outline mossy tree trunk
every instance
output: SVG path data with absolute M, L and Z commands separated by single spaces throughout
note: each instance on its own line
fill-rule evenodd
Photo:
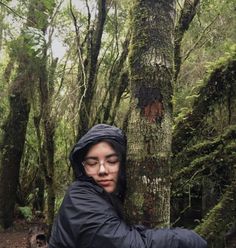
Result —
M 3 23 L 4 23 L 3 21 L 5 16 L 5 12 L 3 6 L 0 5 L 0 51 L 2 50 L 2 46 L 3 34 L 3 25 L 4 27 Z
M 208 245 L 214 247 L 218 248 L 223 246 L 225 242 L 222 236 L 229 234 L 229 230 L 235 225 L 236 221 L 236 180 L 234 179 L 229 187 L 222 197 L 222 198 L 211 210 L 208 214 L 203 221 L 195 230 L 198 233 L 208 241 Z M 226 239 L 227 241 L 227 236 Z
M 235 179 L 236 145 L 235 140 L 236 134 L 235 129 L 236 120 L 235 116 L 236 110 L 235 106 L 236 78 L 235 74 L 236 62 L 236 51 L 234 46 L 231 51 L 224 57 L 219 59 L 204 80 L 204 84 L 199 91 L 199 97 L 195 99 L 191 113 L 187 114 L 183 120 L 179 122 L 174 133 L 173 140 L 173 167 L 175 171 L 172 182 L 174 186 L 173 192 L 177 198 L 182 194 L 181 201 L 186 195 L 186 188 L 194 188 L 195 195 L 203 191 L 203 195 L 197 196 L 199 200 L 198 210 L 203 207 L 204 212 L 208 212 L 204 217 L 202 222 L 194 229 L 200 234 L 207 239 L 209 246 L 214 247 L 225 247 L 225 243 L 233 242 L 233 234 L 235 237 L 236 210 L 235 206 L 236 194 Z M 224 124 L 224 133 L 220 126 L 212 122 L 214 115 L 219 113 L 220 106 L 224 106 L 224 119 L 219 118 Z M 185 206 L 177 212 L 182 214 L 179 219 L 185 219 Z M 192 223 L 196 224 L 196 214 L 192 218 Z M 208 134 L 207 130 L 214 130 Z M 191 220 L 188 213 L 188 221 Z
M 193 106 L 193 110 L 187 114 L 185 118 L 178 123 L 175 130 L 173 138 L 173 150 L 174 154 L 177 154 L 184 150 L 192 141 L 195 136 L 200 136 L 203 128 L 205 119 L 209 114 L 212 110 L 212 107 L 218 104 L 223 101 L 227 102 L 228 108 L 228 113 L 227 113 L 230 124 L 234 124 L 235 118 L 230 121 L 232 118 L 232 112 L 235 112 L 235 104 L 228 104 L 228 102 L 236 103 L 233 99 L 234 94 L 235 95 L 236 75 L 236 52 L 234 47 L 231 55 L 218 65 L 214 70 L 209 73 L 208 77 L 204 79 L 204 83 L 203 87 L 199 90 L 199 97 L 194 101 Z
M 42 147 L 38 149 L 40 149 L 41 156 L 40 159 L 42 167 L 44 172 L 45 180 L 47 187 L 47 220 L 50 230 L 53 223 L 54 216 L 55 202 L 54 176 L 54 162 L 55 146 L 54 135 L 55 137 L 56 120 L 53 114 L 52 103 L 52 99 L 54 91 L 54 77 L 55 71 L 57 64 L 57 59 L 53 60 L 51 65 L 48 70 L 47 64 L 48 62 L 45 50 L 45 55 L 42 61 L 40 68 L 40 78 L 39 82 L 40 100 L 43 136 Z M 38 135 L 39 141 L 41 137 Z
M 20 165 L 24 147 L 27 126 L 29 118 L 30 106 L 30 99 L 34 93 L 35 83 L 38 78 L 38 66 L 39 58 L 34 55 L 34 51 L 31 46 L 32 46 L 31 41 L 25 30 L 28 26 L 40 30 L 44 33 L 47 23 L 45 12 L 47 7 L 35 0 L 30 0 L 26 26 L 24 28 L 21 35 L 15 43 L 12 51 L 11 58 L 16 60 L 18 67 L 16 73 L 16 77 L 12 80 L 9 98 L 10 106 L 9 113 L 4 125 L 4 129 L 3 138 L 1 146 L 1 164 L 0 187 L 0 225 L 6 228 L 13 224 L 14 210 L 16 198 L 17 185 L 19 180 Z
M 30 106 L 27 96 L 22 91 L 22 89 L 18 90 L 13 90 L 12 94 L 9 98 L 10 106 L 10 111 L 4 127 L 4 134 L 2 142 L 1 172 L 0 179 L 0 225 L 5 228 L 7 228 L 12 225 L 13 221 L 14 209 L 16 198 L 16 191 L 19 178 L 20 163 L 23 151 L 27 125 L 29 116 Z M 22 79 L 18 78 L 17 80 L 18 82 L 24 80 L 22 77 Z M 23 77 L 27 75 L 21 75 Z M 28 80 L 30 78 L 27 76 Z
M 172 106 L 171 101 L 172 97 L 173 57 L 173 41 L 175 6 L 173 0 L 164 1 L 139 0 L 135 0 L 132 7 L 131 20 L 131 26 L 132 34 L 129 57 L 130 69 L 130 75 L 132 98 L 130 118 L 127 131 L 128 137 L 128 195 L 126 205 L 127 214 L 131 222 L 141 223 L 150 226 L 168 226 L 170 219 L 170 162 L 172 134 Z

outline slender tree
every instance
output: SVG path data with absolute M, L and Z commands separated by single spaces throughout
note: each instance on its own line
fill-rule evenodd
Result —
M 95 27 L 91 27 L 88 34 L 87 43 L 87 56 L 84 61 L 80 60 L 80 75 L 82 70 L 82 76 L 78 83 L 80 84 L 81 88 L 79 99 L 79 108 L 78 110 L 79 120 L 77 137 L 80 137 L 87 131 L 91 124 L 90 119 L 91 106 L 93 97 L 95 92 L 96 77 L 97 71 L 98 62 L 98 58 L 101 46 L 102 37 L 107 13 L 107 0 L 98 0 L 98 12 Z M 78 38 L 80 33 L 76 30 L 77 37 L 78 43 L 77 41 L 78 48 L 77 48 L 79 56 L 82 60 L 81 53 L 81 48 L 80 43 Z
M 184 35 L 189 28 L 190 25 L 193 19 L 196 14 L 197 8 L 200 3 L 200 0 L 185 0 L 182 8 L 180 12 L 180 15 L 175 27 L 175 31 L 174 35 L 175 39 L 174 46 L 174 70 L 175 68 L 174 75 L 174 81 L 176 81 L 178 77 L 178 75 L 180 71 L 182 61 L 181 48 L 181 42 L 184 36 Z
M 127 59 L 128 54 L 128 50 L 130 38 L 129 35 L 124 42 L 123 45 L 123 50 L 118 60 L 115 62 L 113 67 L 111 68 L 108 80 L 109 80 L 109 85 L 107 91 L 109 95 L 106 106 L 104 110 L 103 122 L 113 124 L 118 106 L 121 99 L 121 97 L 128 85 L 128 81 L 127 72 L 125 72 L 125 63 Z

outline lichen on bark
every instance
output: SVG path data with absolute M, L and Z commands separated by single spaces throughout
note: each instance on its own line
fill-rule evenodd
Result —
M 128 146 L 128 174 L 129 178 L 128 195 L 134 196 L 143 201 L 129 201 L 127 209 L 130 209 L 129 213 L 132 219 L 136 222 L 142 223 L 148 226 L 164 226 L 169 225 L 170 197 L 170 183 L 169 179 L 172 130 L 172 103 L 171 105 L 172 91 L 173 37 L 174 24 L 173 20 L 174 12 L 174 1 L 156 1 L 144 0 L 146 1 L 135 0 L 132 7 L 131 22 L 132 35 L 129 56 L 129 64 L 132 100 L 131 103 L 131 112 L 129 122 L 127 129 L 129 143 Z M 137 206 L 137 202 L 142 205 L 142 210 Z

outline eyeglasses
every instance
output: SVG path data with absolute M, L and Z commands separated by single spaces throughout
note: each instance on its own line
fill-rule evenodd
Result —
M 118 164 L 119 165 L 120 160 L 118 156 L 113 154 L 107 157 L 102 161 L 101 161 L 97 158 L 91 157 L 85 158 L 85 159 L 82 163 L 85 168 L 88 172 L 95 173 L 93 172 L 98 172 L 100 168 L 102 165 L 111 171 L 115 171 L 119 168 Z

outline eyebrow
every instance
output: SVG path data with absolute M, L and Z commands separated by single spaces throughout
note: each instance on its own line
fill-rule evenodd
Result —
M 118 157 L 117 153 L 111 153 L 113 154 L 109 154 L 104 157 L 107 159 L 111 157 L 116 156 Z M 99 160 L 98 157 L 92 156 L 88 156 L 90 157 L 85 157 L 85 161 L 87 159 L 92 159 Z

